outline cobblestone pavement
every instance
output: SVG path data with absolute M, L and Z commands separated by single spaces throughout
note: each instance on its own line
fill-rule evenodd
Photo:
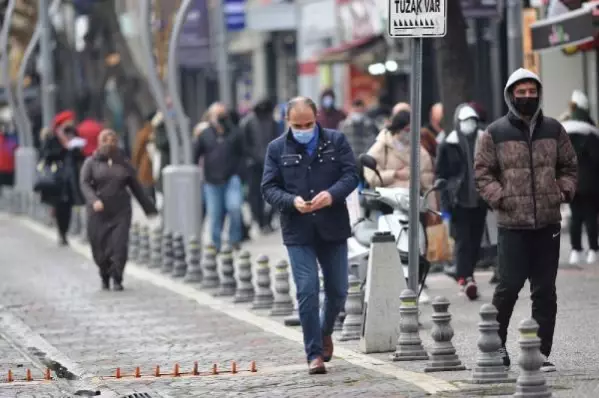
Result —
M 45 366 L 52 366 L 63 378 L 49 383 L 36 382 L 0 385 L 0 397 L 62 397 L 79 390 L 100 391 L 103 396 L 119 397 L 136 392 L 148 392 L 153 397 L 314 397 L 322 395 L 341 397 L 424 397 L 426 393 L 398 379 L 335 359 L 327 376 L 309 377 L 300 345 L 202 306 L 191 300 L 151 284 L 130 278 L 126 280 L 126 292 L 100 292 L 95 267 L 86 259 L 67 248 L 58 248 L 53 240 L 49 240 L 20 225 L 18 221 L 0 216 L 0 265 L 2 272 L 0 287 L 3 307 L 0 311 L 0 333 L 8 338 L 0 340 L 1 378 L 5 380 L 7 368 L 16 369 L 15 374 L 30 366 L 38 375 Z M 113 375 L 117 366 L 121 368 L 123 374 L 131 374 L 138 365 L 146 375 L 158 364 L 166 373 L 178 362 L 184 370 L 189 370 L 195 360 L 199 362 L 200 370 L 208 371 L 214 362 L 223 368 L 235 360 L 240 370 L 246 370 L 253 359 L 258 363 L 258 373 L 175 378 L 171 377 L 114 380 L 98 377 Z

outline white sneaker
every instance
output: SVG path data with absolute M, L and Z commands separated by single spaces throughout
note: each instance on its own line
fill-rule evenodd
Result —
M 592 250 L 589 250 L 589 253 L 588 251 L 586 261 L 588 264 L 592 264 L 596 263 L 597 259 L 597 252 Z
M 580 263 L 581 259 L 581 252 L 573 250 L 570 255 L 569 262 L 570 265 L 577 265 Z
M 431 300 L 429 296 L 427 294 L 425 289 L 424 288 L 421 292 L 419 299 L 419 304 L 430 304 Z

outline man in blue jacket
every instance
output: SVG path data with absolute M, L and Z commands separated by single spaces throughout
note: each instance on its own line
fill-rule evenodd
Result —
M 289 129 L 285 134 L 271 142 L 267 149 L 262 185 L 264 199 L 280 212 L 283 240 L 288 252 L 297 293 L 299 311 L 310 374 L 326 373 L 324 362 L 329 362 L 333 353 L 332 333 L 335 320 L 344 305 L 347 294 L 348 280 L 347 238 L 352 235 L 345 199 L 357 187 L 358 178 L 354 155 L 344 135 L 336 131 L 325 129 L 316 123 L 317 109 L 314 101 L 305 97 L 296 97 L 288 103 L 286 113 Z M 319 287 L 318 262 L 323 273 L 325 296 L 323 312 L 319 317 Z

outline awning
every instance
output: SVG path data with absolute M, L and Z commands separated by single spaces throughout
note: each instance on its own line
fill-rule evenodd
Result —
M 599 31 L 599 2 L 583 3 L 583 7 L 576 10 L 565 13 L 555 17 L 537 22 L 531 25 L 532 45 L 534 51 L 539 51 L 551 49 L 558 49 L 593 42 Z
M 373 59 L 386 51 L 386 44 L 383 35 L 375 35 L 347 42 L 337 47 L 330 48 L 321 53 L 317 59 L 317 62 L 322 64 L 341 63 L 349 62 L 362 55 L 369 53 Z

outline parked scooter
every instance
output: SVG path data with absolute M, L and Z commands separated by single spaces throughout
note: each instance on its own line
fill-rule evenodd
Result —
M 360 203 L 362 211 L 362 216 L 352 228 L 352 237 L 348 241 L 349 256 L 350 263 L 359 263 L 360 275 L 361 279 L 365 279 L 369 249 L 372 237 L 377 232 L 390 232 L 395 237 L 404 275 L 407 279 L 408 271 L 409 231 L 409 188 L 390 188 L 378 187 L 373 189 L 364 189 L 360 194 Z M 426 260 L 427 246 L 427 239 L 424 226 L 419 222 L 420 263 L 419 270 L 419 290 L 418 294 L 421 304 L 429 301 L 427 295 L 422 290 L 431 264 Z M 447 182 L 443 179 L 438 179 L 434 184 L 420 199 L 420 213 L 431 212 L 440 215 L 440 213 L 426 206 L 428 197 L 432 192 L 443 189 Z M 371 169 L 382 182 L 382 179 L 377 169 L 376 160 L 369 155 L 363 154 L 359 156 L 360 178 L 364 184 L 363 168 Z M 380 215 L 377 220 L 375 215 L 381 208 L 381 204 L 388 206 L 393 210 L 392 214 Z

